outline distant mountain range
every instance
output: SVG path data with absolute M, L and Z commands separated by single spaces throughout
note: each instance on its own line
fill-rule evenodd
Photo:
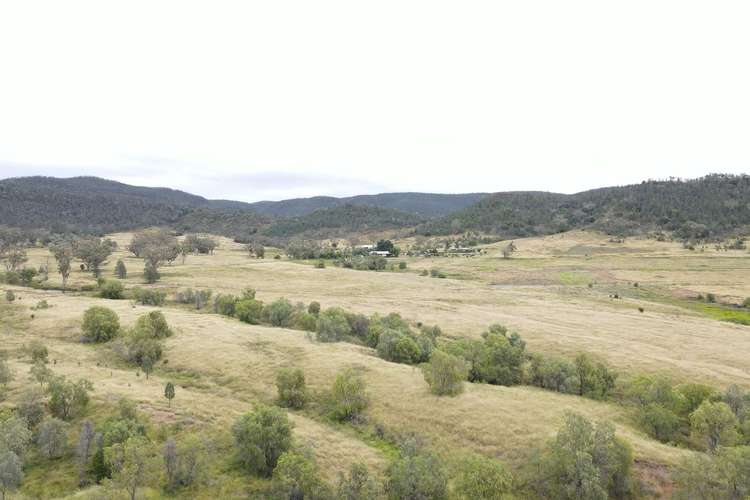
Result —
M 578 228 L 590 227 L 614 234 L 630 234 L 648 231 L 669 231 L 683 239 L 705 239 L 736 234 L 750 234 L 750 176 L 716 174 L 689 181 L 650 181 L 628 186 L 595 189 L 571 195 L 543 192 L 519 192 L 454 194 L 390 193 L 343 198 L 321 197 L 249 203 L 227 200 L 211 200 L 174 189 L 141 187 L 93 177 L 60 178 L 44 177 L 25 177 L 0 180 L 0 225 L 47 229 L 54 232 L 102 233 L 151 226 L 168 226 L 180 231 L 210 232 L 246 240 L 261 238 L 284 241 L 289 239 L 341 236 L 354 233 L 399 230 L 428 236 L 458 234 L 470 231 L 510 238 L 553 233 Z

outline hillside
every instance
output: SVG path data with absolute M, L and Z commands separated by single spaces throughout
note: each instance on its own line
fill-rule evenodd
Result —
M 193 208 L 206 204 L 207 200 L 201 197 L 170 189 L 138 187 L 93 177 L 81 177 L 62 179 L 47 177 L 26 177 L 0 180 L 0 220 L 3 224 L 13 226 L 50 229 L 54 231 L 99 232 L 113 231 L 153 225 L 169 225 L 178 220 Z
M 265 201 L 248 204 L 249 208 L 258 212 L 279 217 L 292 217 L 305 215 L 320 209 L 346 205 L 366 205 L 403 211 L 425 218 L 441 217 L 454 212 L 469 207 L 488 195 L 484 193 L 446 194 L 404 192 L 402 193 L 387 193 L 339 198 L 321 196 L 308 198 L 301 198 L 278 201 Z
M 465 209 L 435 221 L 430 221 L 417 228 L 420 234 L 451 234 L 472 230 L 494 234 L 507 238 L 549 234 L 573 229 L 591 227 L 613 234 L 625 235 L 655 230 L 673 231 L 678 237 L 688 239 L 702 239 L 748 232 L 750 224 L 750 176 L 721 175 L 717 174 L 693 180 L 650 181 L 628 186 L 602 188 L 570 195 L 540 192 L 522 192 L 496 193 Z
M 280 219 L 263 231 L 264 235 L 276 238 L 303 237 L 307 238 L 343 236 L 348 233 L 399 229 L 414 226 L 423 221 L 420 217 L 408 213 L 386 208 L 362 205 L 347 204 L 340 206 L 318 210 L 303 216 L 285 219 Z

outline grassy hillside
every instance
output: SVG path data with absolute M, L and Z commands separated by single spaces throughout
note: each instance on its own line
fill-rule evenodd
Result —
M 428 222 L 418 229 L 421 234 L 445 234 L 460 233 L 471 230 L 495 234 L 503 237 L 512 238 L 556 233 L 577 228 L 591 227 L 615 234 L 631 234 L 653 230 L 674 231 L 678 237 L 689 239 L 703 239 L 745 233 L 750 225 L 750 176 L 712 175 L 698 179 L 685 181 L 651 181 L 629 186 L 602 188 L 570 195 L 538 192 L 496 193 L 463 210 L 434 221 Z

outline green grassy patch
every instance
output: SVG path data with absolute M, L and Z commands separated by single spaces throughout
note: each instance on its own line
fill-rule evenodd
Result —
M 565 271 L 559 273 L 557 278 L 561 284 L 568 286 L 577 286 L 586 285 L 592 282 L 593 280 L 590 274 L 586 272 L 570 271 Z

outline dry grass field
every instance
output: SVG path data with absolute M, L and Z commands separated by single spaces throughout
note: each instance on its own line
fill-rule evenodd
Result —
M 750 256 L 746 251 L 686 250 L 677 244 L 643 240 L 614 243 L 599 234 L 580 232 L 515 241 L 519 249 L 512 259 L 501 259 L 502 242 L 484 247 L 487 253 L 477 257 L 407 258 L 408 270 L 395 272 L 359 271 L 273 259 L 274 251 L 268 251 L 265 260 L 250 259 L 239 245 L 223 238 L 214 256 L 188 256 L 186 263 L 162 267 L 162 279 L 154 286 L 171 292 L 188 287 L 235 293 L 251 285 L 264 302 L 283 296 L 293 301 L 319 301 L 324 307 L 339 306 L 365 314 L 398 312 L 410 320 L 440 325 L 446 335 L 476 337 L 491 323 L 501 323 L 520 333 L 532 351 L 567 354 L 585 351 L 604 358 L 626 377 L 642 372 L 664 373 L 679 381 L 709 382 L 721 387 L 733 382 L 750 387 L 750 327 L 721 321 L 695 306 L 689 297 L 698 293 L 716 293 L 720 301 L 739 301 L 750 295 Z M 471 451 L 498 458 L 516 468 L 527 462 L 534 450 L 552 436 L 566 411 L 575 411 L 596 420 L 610 420 L 633 446 L 642 469 L 676 464 L 687 451 L 660 444 L 636 428 L 627 408 L 532 388 L 467 384 L 467 390 L 455 399 L 430 396 L 419 368 L 383 361 L 369 349 L 345 343 L 323 344 L 311 340 L 304 332 L 244 324 L 233 319 L 172 306 L 162 308 L 176 334 L 167 341 L 166 364 L 156 369 L 149 380 L 116 361 L 106 345 L 95 347 L 78 342 L 82 312 L 94 303 L 114 308 L 126 326 L 152 308 L 77 294 L 12 287 L 20 299 L 1 310 L 0 329 L 4 351 L 16 352 L 32 338 L 44 339 L 56 361 L 55 371 L 94 380 L 96 400 L 114 400 L 123 395 L 134 399 L 153 421 L 226 430 L 235 418 L 258 401 L 272 402 L 276 393 L 273 374 L 283 366 L 303 367 L 312 390 L 325 391 L 341 368 L 354 367 L 366 379 L 372 402 L 367 417 L 387 432 L 415 433 L 425 437 L 449 459 Z M 313 448 L 322 468 L 331 478 L 357 458 L 382 472 L 389 451 L 348 426 L 337 426 L 305 411 L 292 413 L 297 439 Z M 103 274 L 110 277 L 117 258 L 122 258 L 129 270 L 126 287 L 142 286 L 142 262 L 123 251 L 131 236 L 125 233 L 114 235 L 121 249 L 110 258 Z M 11 386 L 9 402 L 17 395 L 28 371 L 28 359 L 11 356 L 11 365 L 20 376 Z M 169 409 L 163 395 L 163 383 L 175 379 L 179 394 Z M 94 283 L 89 274 L 74 270 L 71 284 Z M 444 270 L 447 279 L 419 276 L 420 269 Z M 30 253 L 33 265 L 47 259 L 47 253 L 39 248 Z M 32 313 L 30 307 L 45 298 L 53 308 Z M 51 281 L 59 281 L 51 258 Z
M 720 321 L 689 303 L 685 296 L 715 293 L 721 301 L 740 302 L 750 295 L 750 255 L 745 251 L 687 250 L 677 243 L 633 239 L 614 244 L 598 233 L 576 232 L 515 241 L 519 249 L 512 259 L 501 259 L 502 242 L 484 247 L 488 253 L 479 257 L 403 258 L 410 268 L 401 272 L 366 272 L 332 267 L 317 269 L 310 265 L 269 258 L 258 260 L 249 258 L 238 244 L 222 238 L 220 247 L 213 256 L 188 256 L 186 263 L 162 267 L 162 279 L 156 286 L 171 292 L 185 287 L 213 289 L 214 293 L 238 293 L 247 286 L 257 289 L 260 300 L 268 301 L 282 296 L 294 301 L 319 301 L 323 307 L 341 306 L 364 314 L 398 312 L 410 320 L 440 325 L 447 335 L 476 337 L 491 323 L 500 323 L 520 333 L 532 350 L 569 354 L 584 351 L 606 358 L 611 364 L 629 372 L 645 371 L 666 373 L 685 380 L 708 381 L 721 385 L 732 383 L 750 384 L 750 327 Z M 129 270 L 126 286 L 139 286 L 142 281 L 142 261 L 128 256 L 124 248 L 131 236 L 123 232 L 114 236 L 122 250 L 111 257 L 104 274 L 111 276 L 116 258 L 123 258 Z M 418 270 L 437 268 L 448 274 L 447 280 L 419 276 Z M 70 281 L 93 283 L 90 274 L 76 271 Z M 33 257 L 36 262 L 47 258 L 39 250 Z

